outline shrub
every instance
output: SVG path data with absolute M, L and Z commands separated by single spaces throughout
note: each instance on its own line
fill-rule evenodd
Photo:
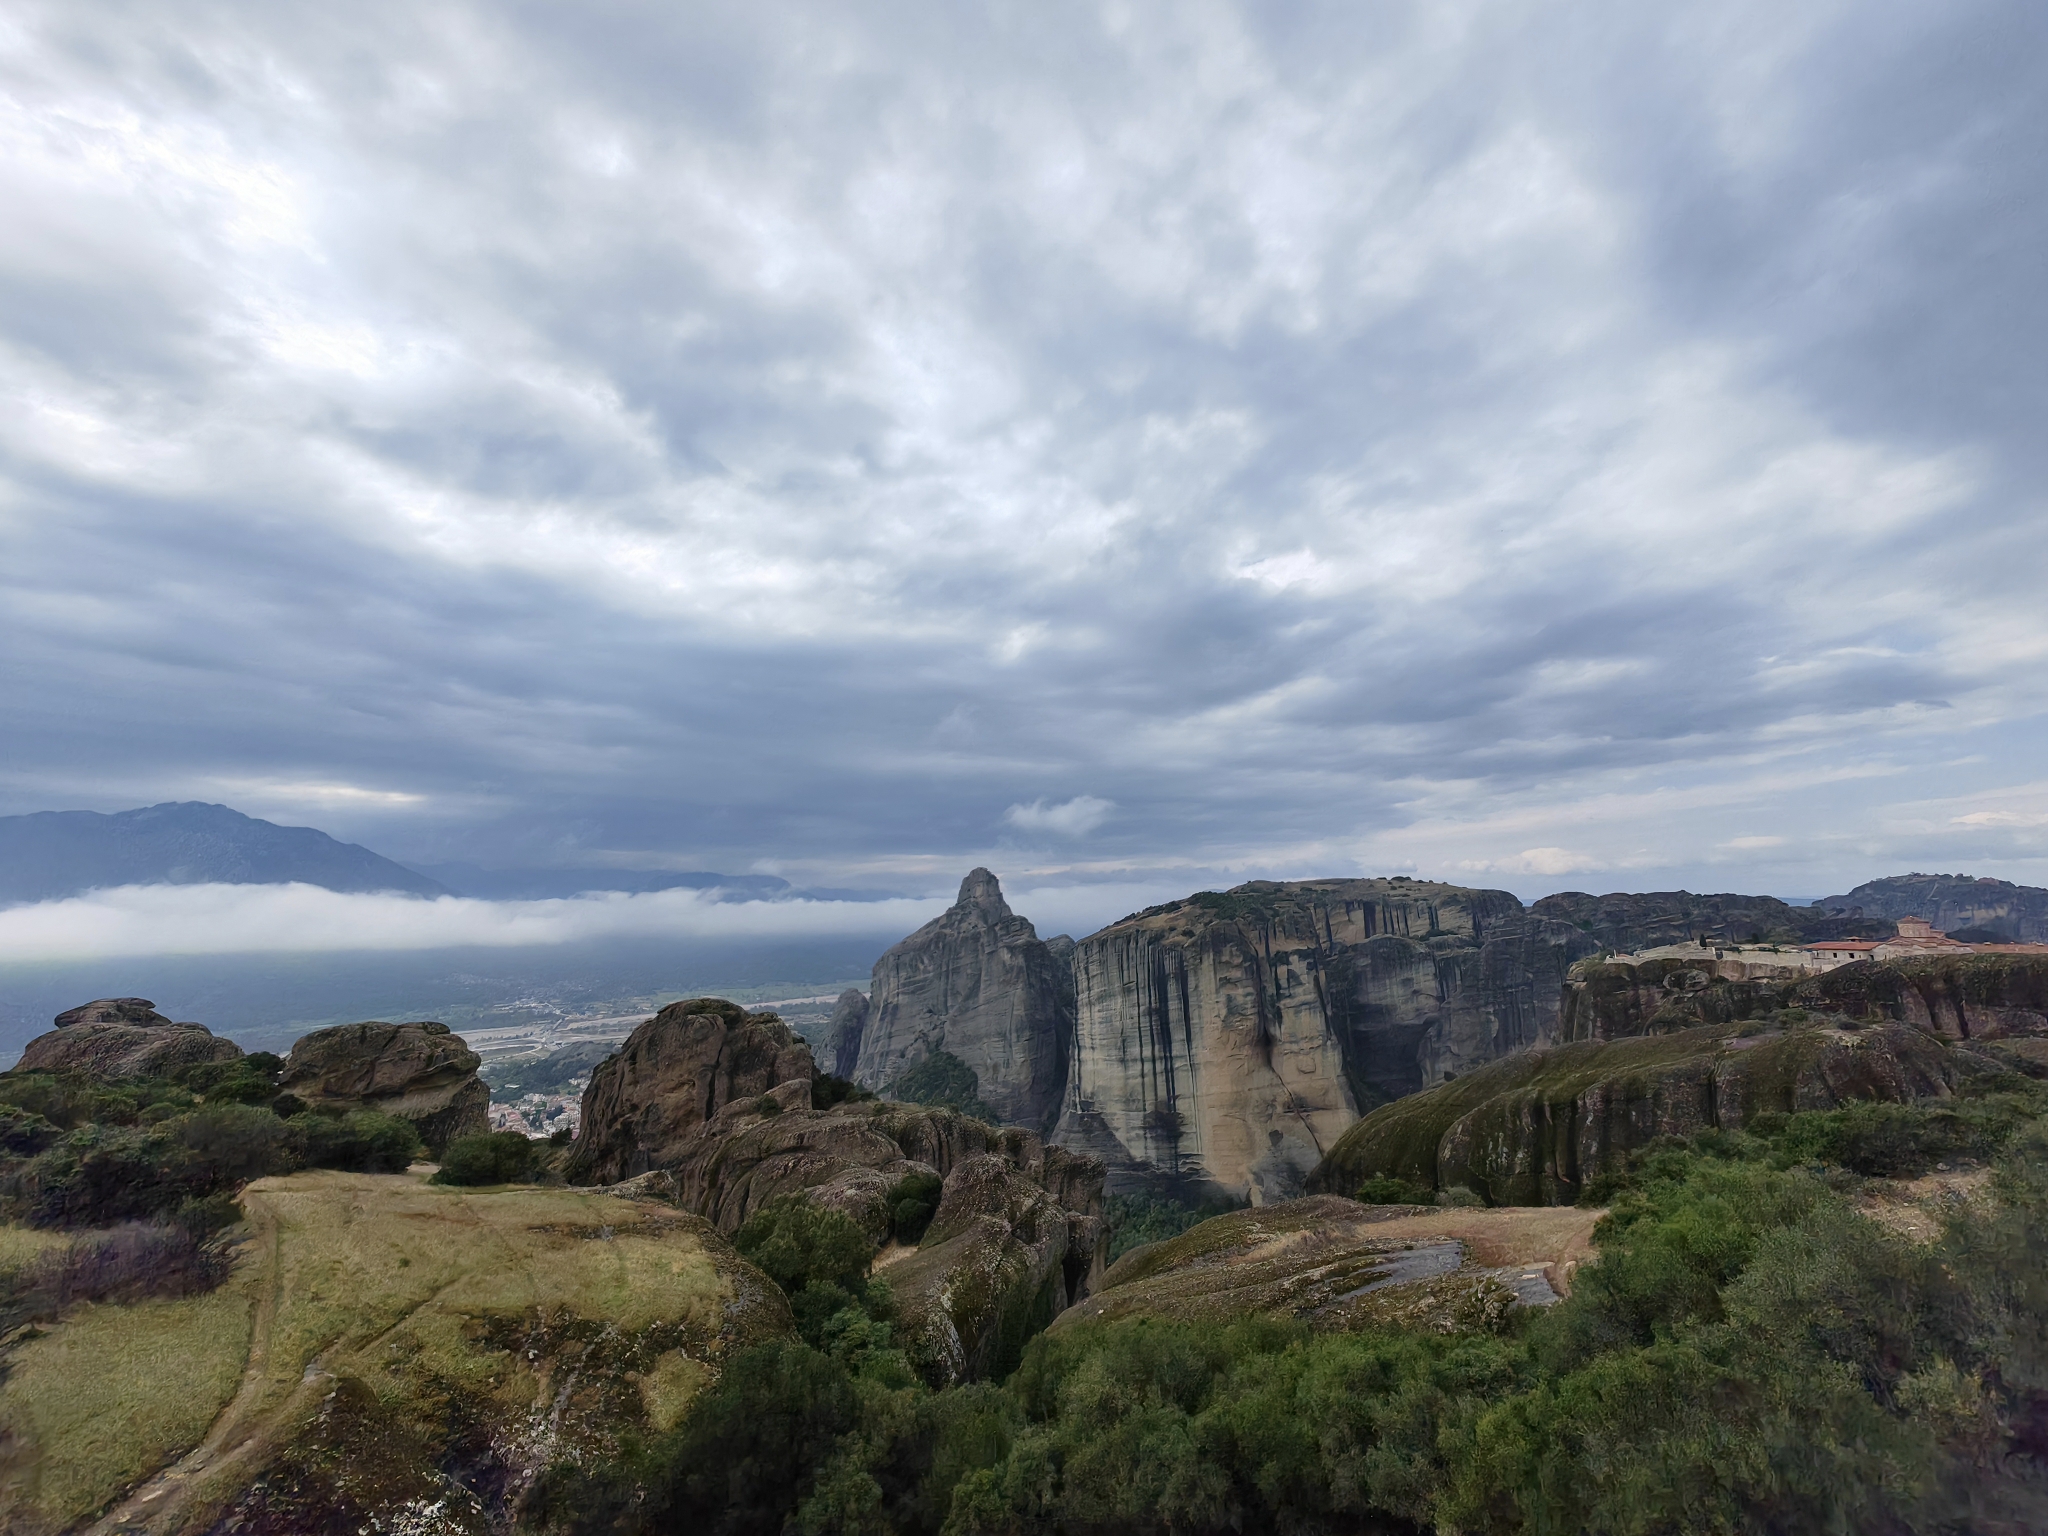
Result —
M 1108 1258 L 1111 1263 L 1136 1248 L 1175 1237 L 1203 1221 L 1239 1207 L 1223 1203 L 1192 1204 L 1152 1195 L 1109 1195 L 1105 1201 L 1105 1222 L 1108 1238 Z
M 977 1074 L 962 1060 L 948 1051 L 934 1051 L 900 1075 L 890 1086 L 890 1095 L 899 1101 L 954 1110 L 991 1124 L 998 1123 L 996 1113 L 979 1098 Z
M 518 1132 L 504 1131 L 455 1138 L 446 1149 L 431 1182 L 444 1185 L 479 1186 L 526 1182 L 535 1173 L 540 1155 L 533 1142 Z
M 90 1301 L 132 1301 L 148 1297 L 175 1297 L 210 1290 L 224 1281 L 232 1269 L 232 1257 L 226 1248 L 181 1225 L 130 1223 L 106 1233 L 83 1236 L 37 1255 L 17 1273 L 7 1308 L 16 1321 L 53 1317 L 72 1304 Z
M 843 1102 L 873 1101 L 877 1096 L 868 1090 L 844 1078 L 819 1072 L 812 1080 L 812 1107 L 821 1111 Z
M 1432 1205 L 1436 1199 L 1436 1192 L 1432 1189 L 1390 1176 L 1380 1175 L 1367 1180 L 1361 1185 L 1355 1196 L 1359 1202 L 1367 1204 L 1409 1204 Z
M 799 1194 L 777 1198 L 748 1218 L 733 1238 L 734 1247 L 793 1298 L 815 1281 L 834 1286 L 850 1297 L 863 1293 L 872 1250 L 867 1235 L 846 1215 L 819 1207 Z
M 921 1240 L 941 1200 L 943 1182 L 935 1173 L 914 1172 L 904 1176 L 888 1192 L 885 1198 L 890 1216 L 892 1235 L 900 1244 L 914 1246 Z
M 371 1111 L 355 1111 L 342 1118 L 310 1112 L 294 1115 L 288 1123 L 298 1137 L 304 1166 L 373 1173 L 400 1173 L 423 1153 L 417 1129 L 410 1120 Z

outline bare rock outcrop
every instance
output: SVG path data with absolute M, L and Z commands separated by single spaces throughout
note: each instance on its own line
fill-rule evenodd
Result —
M 167 1076 L 179 1068 L 200 1063 L 235 1060 L 244 1053 L 232 1041 L 214 1036 L 203 1024 L 175 1022 L 155 1012 L 152 1001 L 137 998 L 100 999 L 56 1015 L 52 1030 L 28 1042 L 15 1070 L 77 1070 L 108 1081 Z
M 1053 1138 L 1104 1159 L 1115 1190 L 1161 1184 L 1262 1203 L 1299 1195 L 1308 1174 L 1364 1110 L 1460 1074 L 1549 1037 L 1568 965 L 1598 947 L 1582 929 L 1527 913 L 1513 895 L 1398 878 L 1248 884 L 1223 893 L 1207 892 L 1130 917 L 1080 942 L 1074 957 L 1078 1018 L 1064 1107 Z
M 693 1134 L 730 1104 L 754 1100 L 783 1084 L 800 1084 L 797 1096 L 807 1105 L 815 1069 L 809 1047 L 775 1014 L 750 1012 L 724 999 L 700 998 L 672 1003 L 634 1030 L 618 1051 L 594 1068 L 582 1100 L 581 1127 L 565 1173 L 575 1183 L 615 1184 L 652 1169 L 676 1166 Z
M 1850 964 L 1805 981 L 1788 995 L 1797 1003 L 1861 1018 L 1900 1020 L 1957 1040 L 2048 1036 L 2048 956 L 1984 953 L 1932 956 Z
M 995 875 L 979 867 L 964 878 L 956 905 L 883 955 L 877 963 L 852 1078 L 865 1088 L 884 1093 L 909 1069 L 936 1053 L 948 1053 L 974 1072 L 979 1097 L 1006 1123 L 1045 1131 L 1060 1111 L 1072 1017 L 1071 971 L 1027 920 L 1010 911 Z
M 317 1030 L 295 1041 L 280 1078 L 280 1089 L 315 1109 L 373 1111 L 413 1121 L 430 1156 L 438 1156 L 453 1138 L 487 1132 L 489 1091 L 478 1075 L 480 1058 L 439 1022 L 399 1023 L 368 1021 Z

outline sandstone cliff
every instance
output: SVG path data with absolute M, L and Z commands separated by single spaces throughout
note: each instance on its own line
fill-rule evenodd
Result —
M 1513 895 L 1405 879 L 1253 882 L 1226 893 L 1205 893 L 1128 918 L 1082 941 L 1074 957 L 1078 1018 L 1064 1109 L 1053 1138 L 1105 1160 L 1113 1189 L 1160 1184 L 1263 1202 L 1299 1195 L 1305 1177 L 1362 1111 L 1544 1039 L 1554 1023 L 1566 968 L 1598 943 L 1575 926 L 1531 915 Z
M 15 1070 L 78 1070 L 106 1080 L 168 1076 L 178 1068 L 199 1063 L 236 1060 L 244 1053 L 233 1042 L 213 1036 L 205 1026 L 195 1023 L 176 1023 L 155 1012 L 152 1001 L 137 998 L 101 999 L 57 1014 L 54 1029 L 28 1042 Z
M 280 1078 L 280 1089 L 314 1109 L 369 1110 L 413 1121 L 430 1156 L 439 1156 L 451 1139 L 488 1131 L 489 1090 L 477 1074 L 481 1059 L 443 1024 L 370 1021 L 318 1030 L 295 1041 Z
M 1073 1007 L 1070 970 L 1027 921 L 1010 911 L 994 875 L 978 868 L 964 879 L 956 906 L 887 952 L 876 964 L 852 1080 L 882 1094 L 910 1068 L 934 1053 L 946 1052 L 974 1071 L 979 1097 L 1005 1122 L 1045 1130 L 1060 1109 Z

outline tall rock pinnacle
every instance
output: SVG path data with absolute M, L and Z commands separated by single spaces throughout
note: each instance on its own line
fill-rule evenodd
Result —
M 978 867 L 963 880 L 955 906 L 886 953 L 876 964 L 853 1077 L 861 1085 L 883 1093 L 910 1068 L 934 1053 L 947 1052 L 975 1071 L 979 1096 L 1007 1123 L 1043 1130 L 1058 1112 L 1065 1080 L 1067 1042 L 1072 1028 L 1072 977 L 1064 957 L 1038 938 L 1031 922 L 1012 913 L 995 875 Z

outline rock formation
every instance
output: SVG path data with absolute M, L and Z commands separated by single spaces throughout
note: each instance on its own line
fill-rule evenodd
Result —
M 1102 1166 L 1018 1128 L 998 1128 L 953 1111 L 863 1098 L 822 1108 L 809 1049 L 773 1014 L 752 1014 L 720 999 L 699 999 L 665 1008 L 594 1072 L 567 1177 L 661 1195 L 731 1234 L 771 1201 L 795 1195 L 851 1217 L 881 1252 L 893 1236 L 892 1191 L 913 1174 L 942 1180 L 939 1206 L 915 1253 L 889 1247 L 886 1276 L 896 1296 L 900 1334 L 918 1367 L 934 1385 L 985 1375 L 1012 1365 L 1023 1342 L 1100 1278 L 1104 1245 Z
M 1897 1020 L 1958 1040 L 1990 1040 L 2017 1037 L 2048 1038 L 2048 956 L 1997 954 L 1914 957 L 1847 965 L 1808 980 L 1788 994 L 1793 1003 L 1859 1018 Z
M 176 1023 L 155 1012 L 151 1001 L 137 998 L 102 999 L 57 1014 L 52 1030 L 28 1042 L 15 1070 L 78 1070 L 106 1080 L 169 1076 L 176 1069 L 193 1064 L 235 1060 L 244 1053 L 231 1041 L 213 1036 L 205 1026 L 195 1023 Z
M 810 1049 L 776 1014 L 750 1012 L 724 999 L 700 998 L 670 1004 L 634 1030 L 618 1051 L 594 1068 L 582 1102 L 580 1130 L 565 1172 L 571 1182 L 612 1184 L 652 1169 L 673 1166 L 691 1134 L 735 1101 L 752 1101 L 783 1084 L 799 1084 L 798 1099 L 808 1105 L 814 1068 Z
M 840 994 L 828 1022 L 825 1047 L 827 1069 L 835 1076 L 852 1081 L 858 1068 L 859 1055 L 869 1012 L 869 996 L 850 987 Z
M 1104 1159 L 1113 1189 L 1162 1184 L 1263 1203 L 1300 1194 L 1306 1175 L 1364 1110 L 1543 1040 L 1554 1023 L 1566 968 L 1598 944 L 1578 927 L 1526 913 L 1513 895 L 1398 878 L 1249 884 L 1225 893 L 1208 892 L 1127 918 L 1082 941 L 1076 952 L 1077 1024 L 1064 1108 L 1053 1139 Z
M 481 1059 L 441 1022 L 394 1023 L 371 1021 L 320 1029 L 295 1041 L 280 1078 L 280 1089 L 317 1110 L 369 1110 L 413 1121 L 430 1156 L 438 1156 L 451 1139 L 488 1131 L 488 1090 L 477 1074 Z
M 955 906 L 883 955 L 874 967 L 872 987 L 852 1078 L 862 1086 L 883 1094 L 911 1067 L 933 1053 L 948 1052 L 974 1072 L 979 1096 L 1004 1122 L 1044 1131 L 1060 1110 L 1072 1013 L 1071 972 L 1029 922 L 1010 911 L 995 875 L 978 868 L 965 877 Z
M 1928 920 L 1939 933 L 1978 929 L 2009 941 L 2048 942 L 2048 889 L 2016 885 L 2002 880 L 1918 873 L 1872 880 L 1843 895 L 1824 898 L 1811 909 L 1832 918 L 1861 918 L 1875 922 L 1886 931 L 1900 917 L 1917 916 Z
M 1893 1024 L 1846 1028 L 1827 1023 L 1703 1025 L 1662 1035 L 1568 1044 L 1526 1052 L 1376 1111 L 1348 1131 L 1309 1179 L 1311 1189 L 1332 1193 L 1354 1191 L 1367 1179 L 1382 1174 L 1440 1190 L 1469 1189 L 1490 1204 L 1573 1204 L 1591 1177 L 1621 1170 L 1627 1153 L 1661 1136 L 1688 1136 L 1710 1128 L 1738 1129 L 1760 1113 L 1830 1108 L 1853 1100 L 1903 1101 L 1949 1093 L 1951 1083 L 1975 1072 L 1996 1072 L 2002 1064 L 1910 1026 Z

